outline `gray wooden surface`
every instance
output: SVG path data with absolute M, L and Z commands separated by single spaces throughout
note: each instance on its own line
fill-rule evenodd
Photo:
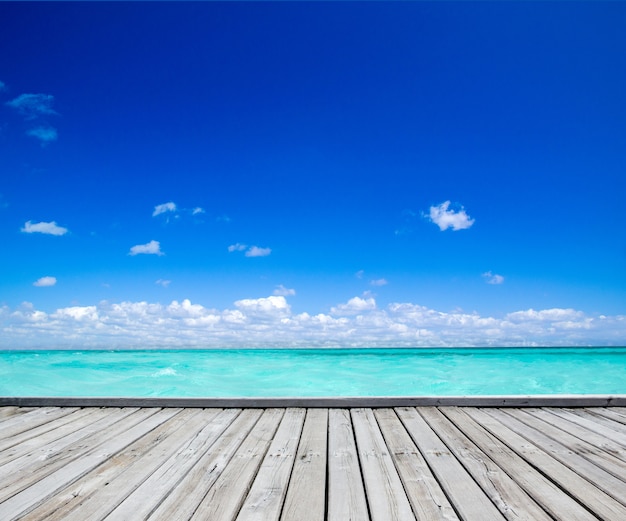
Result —
M 229 520 L 295 521 L 526 520 L 626 520 L 626 409 L 622 407 L 494 407 L 420 406 L 332 408 L 105 407 L 11 406 L 0 407 L 0 520 Z

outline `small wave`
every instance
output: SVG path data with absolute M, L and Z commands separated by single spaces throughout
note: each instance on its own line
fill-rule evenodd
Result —
M 177 374 L 176 370 L 172 368 L 166 368 L 158 371 L 152 374 L 153 377 L 170 376 L 178 375 Z

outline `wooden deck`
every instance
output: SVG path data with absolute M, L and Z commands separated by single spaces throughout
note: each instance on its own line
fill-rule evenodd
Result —
M 598 519 L 614 521 L 626 519 L 626 407 L 567 408 L 563 407 L 513 408 L 475 407 L 301 408 L 15 407 L 0 407 L 0 520 L 44 520 L 221 520 L 368 521 L 461 519 L 483 521 L 508 519 L 580 521 Z

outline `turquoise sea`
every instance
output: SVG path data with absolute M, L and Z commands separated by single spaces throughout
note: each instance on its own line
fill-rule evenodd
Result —
M 69 350 L 41 351 L 0 351 L 0 396 L 67 396 L 194 397 L 377 396 L 590 394 L 626 394 L 626 347 L 610 348 L 480 348 L 400 349 L 262 349 L 83 351 Z

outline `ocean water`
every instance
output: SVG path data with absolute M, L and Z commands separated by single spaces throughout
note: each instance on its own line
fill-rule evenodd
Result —
M 198 397 L 375 396 L 590 394 L 626 394 L 626 347 L 612 348 L 466 348 L 416 349 L 248 349 L 206 350 L 52 351 L 0 351 L 0 396 L 59 396 Z

